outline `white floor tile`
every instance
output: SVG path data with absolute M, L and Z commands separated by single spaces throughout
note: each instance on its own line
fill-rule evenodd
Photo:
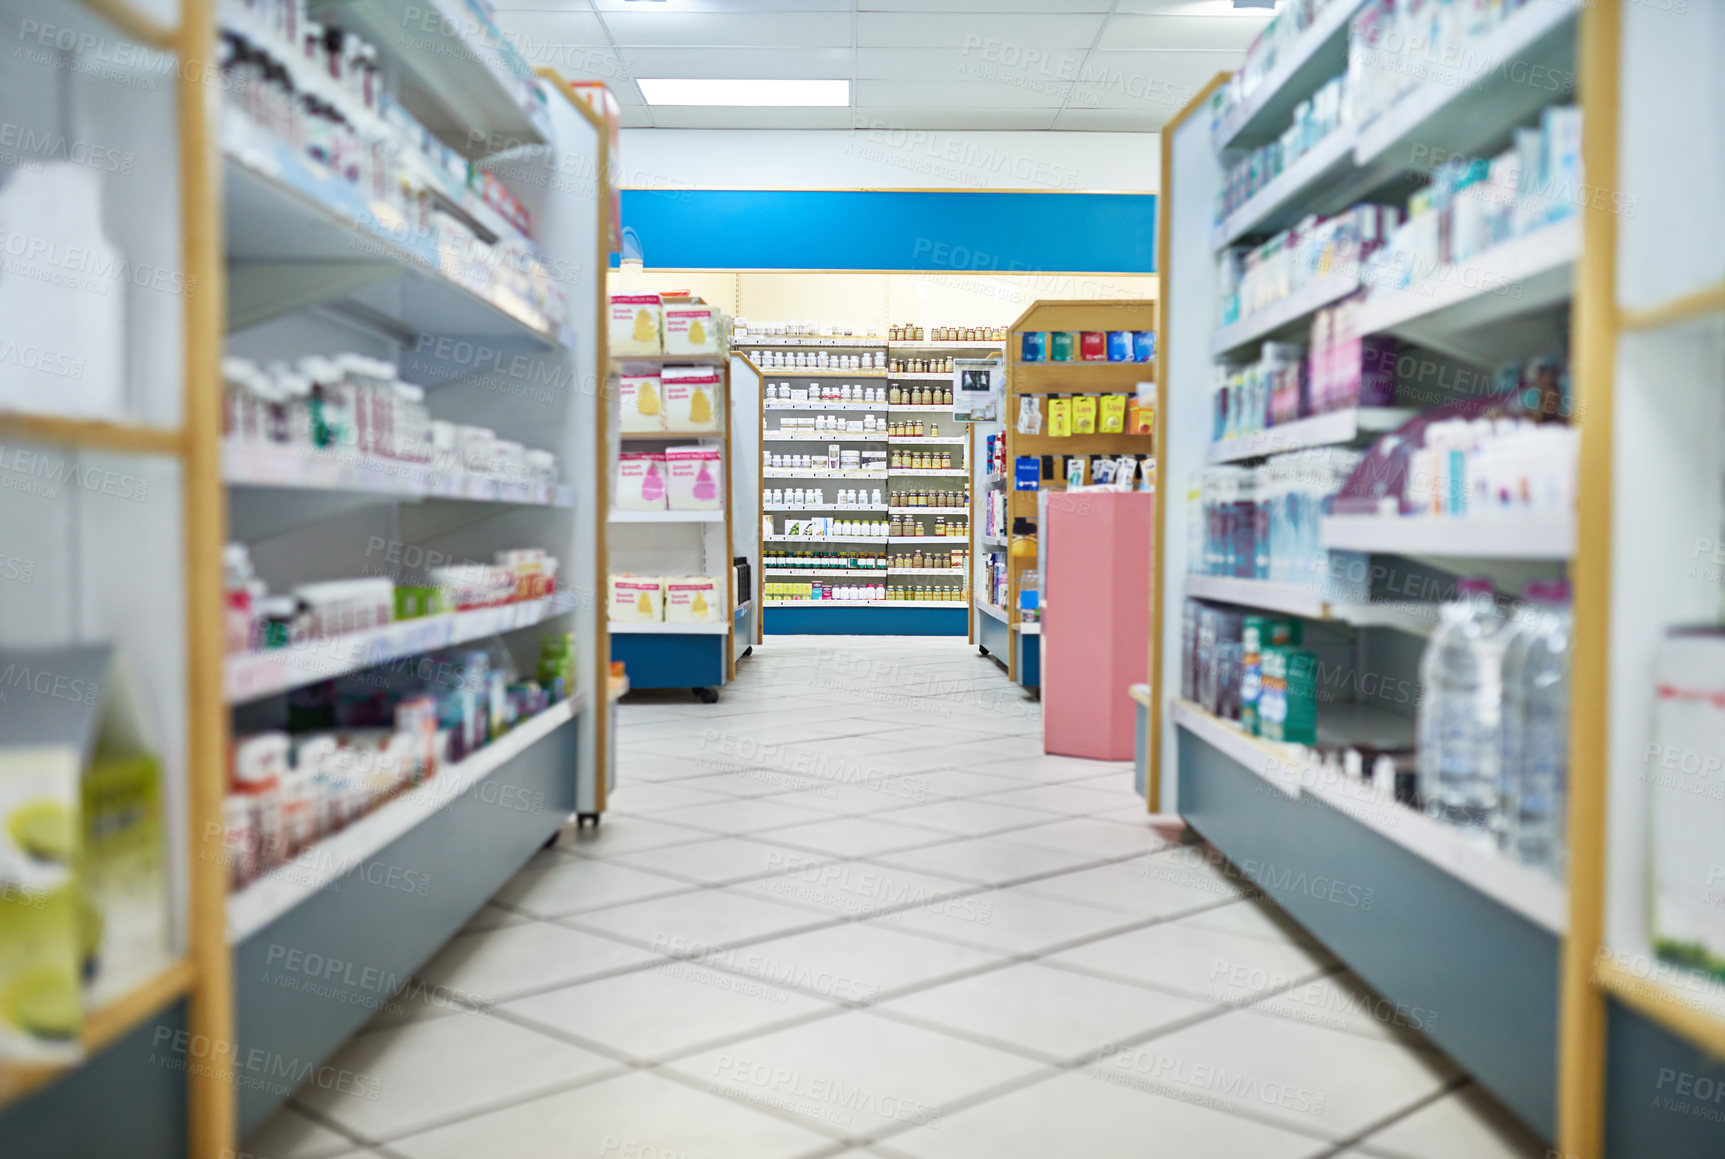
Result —
M 1053 1157 L 1093 1157 L 1164 1156 L 1181 1159 L 1314 1159 L 1331 1148 L 1317 1140 L 1194 1102 L 1183 1101 L 1127 1086 L 1135 1077 L 1068 1072 L 943 1117 L 941 1121 L 888 1137 L 882 1145 L 893 1153 L 920 1159 L 1049 1159 Z
M 608 810 L 617 815 L 647 816 L 683 806 L 714 802 L 722 798 L 697 788 L 699 781 L 646 782 L 628 778 L 618 784 L 608 799 Z
M 1045 811 L 1003 804 L 985 798 L 981 799 L 940 801 L 906 808 L 876 818 L 889 822 L 909 824 L 959 835 L 972 837 L 1047 824 L 1056 821 L 1057 817 Z
M 883 1003 L 879 1009 L 1001 1043 L 1032 1049 L 1056 1061 L 1092 1057 L 1106 1044 L 1131 1039 L 1218 1008 L 1191 999 L 1030 963 L 1016 964 L 913 993 Z
M 742 835 L 821 820 L 824 815 L 788 802 L 783 794 L 769 797 L 725 800 L 688 806 L 657 814 L 658 818 L 672 823 L 699 828 L 726 835 Z
M 951 835 L 936 830 L 889 822 L 875 817 L 853 817 L 834 819 L 778 829 L 765 836 L 770 841 L 811 852 L 850 857 L 869 857 L 952 839 Z
M 751 945 L 729 955 L 706 959 L 709 965 L 825 997 L 850 1002 L 871 1002 L 891 992 L 952 977 L 1002 962 L 999 956 L 988 952 L 867 923 L 848 923 Z
M 1153 986 L 1211 1003 L 1251 1001 L 1325 973 L 1332 964 L 1304 948 L 1192 926 L 1186 917 L 1097 941 L 1051 956 L 1050 963 L 1073 965 L 1131 982 Z
M 926 903 L 977 889 L 975 885 L 921 872 L 857 860 L 830 862 L 810 856 L 801 857 L 800 862 L 788 872 L 730 886 L 729 890 L 794 905 L 805 906 L 839 916 L 859 918 Z
M 703 841 L 620 856 L 614 859 L 617 864 L 634 867 L 707 885 L 715 885 L 779 873 L 808 861 L 812 854 L 780 845 L 733 837 L 709 838 Z
M 1021 887 L 1025 892 L 1077 901 L 1147 917 L 1168 917 L 1237 900 L 1243 896 L 1232 883 L 1219 876 L 1211 880 L 1167 862 L 1163 854 L 1153 854 L 1145 857 L 1077 870 L 1031 882 Z
M 823 915 L 761 899 L 711 888 L 582 914 L 564 920 L 567 924 L 603 933 L 661 953 L 683 956 L 697 948 L 726 945 L 816 925 L 825 919 Z
M 832 1139 L 773 1116 L 650 1073 L 636 1072 L 537 1100 L 392 1143 L 392 1149 L 408 1159 L 608 1159 L 629 1156 L 663 1159 L 685 1156 L 707 1159 L 796 1159 L 832 1145 Z
M 854 1139 L 865 1139 L 887 1129 L 937 1121 L 942 1105 L 1040 1069 L 1040 1063 L 859 1010 L 735 1043 L 678 1061 L 670 1067 L 709 1090 L 742 1099 L 770 1098 L 786 1113 Z
M 1066 819 L 1015 834 L 1012 839 L 1021 843 L 1085 854 L 1097 859 L 1149 852 L 1168 848 L 1169 840 L 1146 821 L 1136 824 L 1125 824 L 1093 818 L 1078 817 Z
M 556 918 L 592 909 L 692 889 L 688 882 L 634 868 L 612 860 L 585 859 L 553 854 L 549 860 L 535 861 L 509 881 L 496 896 L 496 901 L 540 918 Z
M 1058 899 L 1042 897 L 1012 889 L 998 889 L 952 898 L 932 898 L 914 907 L 872 919 L 873 924 L 954 940 L 1003 954 L 1023 955 L 1045 952 L 1061 944 L 1101 935 L 1141 920 L 1122 913 Z
M 650 960 L 653 955 L 611 940 L 548 922 L 538 922 L 455 938 L 415 975 L 438 995 L 446 993 L 458 1002 L 483 1008 L 523 993 L 634 966 Z
M 1375 1156 L 1384 1159 L 1449 1159 L 1463 1155 L 1468 1159 L 1544 1159 L 1551 1153 L 1531 1131 L 1476 1088 L 1471 1086 L 1445 1095 L 1360 1142 L 1361 1157 Z
M 665 847 L 710 838 L 710 833 L 685 826 L 669 824 L 658 820 L 628 816 L 606 817 L 599 825 L 583 827 L 565 835 L 557 846 L 558 850 L 593 857 L 607 857 L 622 853 Z
M 342 1077 L 323 1085 L 313 1080 L 300 1088 L 294 1101 L 350 1132 L 381 1142 L 558 1089 L 617 1066 L 613 1061 L 548 1036 L 492 1018 L 442 1018 L 355 1037 L 320 1072 Z
M 334 1159 L 338 1156 L 347 1156 L 360 1145 L 355 1139 L 327 1127 L 290 1105 L 282 1107 L 244 1139 L 241 1150 L 264 1159 Z
M 837 1010 L 831 1003 L 703 966 L 697 962 L 675 961 L 623 975 L 551 991 L 503 1005 L 500 1011 L 643 1060 L 661 1059 L 821 1011 Z
M 870 859 L 987 885 L 997 885 L 1035 875 L 1069 869 L 1095 861 L 1095 857 L 1017 843 L 1014 834 L 1003 837 L 985 837 L 881 855 Z
M 1251 1005 L 1254 1012 L 1379 1039 L 1403 1042 L 1408 1045 L 1430 1048 L 1422 1034 L 1440 1023 L 1442 1013 L 1409 1003 L 1399 1003 L 1373 993 L 1362 982 L 1344 970 L 1297 986 Z

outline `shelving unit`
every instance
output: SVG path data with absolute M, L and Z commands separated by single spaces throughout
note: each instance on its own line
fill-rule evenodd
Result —
M 472 23 L 439 0 L 421 10 L 451 21 L 433 45 L 407 36 L 406 6 L 388 0 L 332 18 L 356 30 L 365 19 L 406 105 L 434 132 L 488 154 L 518 142 L 553 143 L 589 177 L 540 194 L 514 161 L 491 167 L 532 209 L 537 241 L 586 277 L 563 283 L 570 321 L 556 326 L 530 302 L 441 269 L 444 255 L 293 155 L 237 136 L 213 75 L 219 14 L 208 0 L 138 7 L 128 0 L 53 1 L 28 13 L 81 36 L 36 83 L 9 85 L 8 117 L 29 133 L 60 134 L 74 88 L 80 135 L 148 144 L 120 184 L 101 174 L 104 227 L 128 270 L 173 272 L 175 286 L 130 277 L 111 288 L 124 305 L 123 390 L 116 411 L 95 417 L 10 412 L 0 417 L 3 438 L 58 472 L 99 470 L 126 484 L 107 491 L 70 486 L 0 492 L 0 523 L 36 573 L 0 603 L 0 648 L 109 644 L 139 690 L 140 724 L 158 761 L 171 946 L 163 960 L 129 962 L 124 985 L 86 1012 L 77 1064 L 0 1067 L 0 1136 L 34 1153 L 176 1159 L 238 1153 L 240 1138 L 285 1098 L 293 1080 L 257 1082 L 239 1071 L 247 1058 L 291 1059 L 296 1072 L 319 1065 L 372 1011 L 262 985 L 266 947 L 274 938 L 408 977 L 576 810 L 578 788 L 604 781 L 605 719 L 588 708 L 604 677 L 603 626 L 568 600 L 446 615 L 280 653 L 226 654 L 222 544 L 244 539 L 274 586 L 358 573 L 372 527 L 390 542 L 486 560 L 499 548 L 545 546 L 563 561 L 562 582 L 578 591 L 595 580 L 599 522 L 587 469 L 599 460 L 591 396 L 558 387 L 594 374 L 603 355 L 602 301 L 605 132 L 554 75 L 535 76 L 497 44 L 453 32 Z M 325 875 L 316 887 L 261 903 L 281 871 L 230 898 L 223 834 L 230 734 L 266 726 L 284 691 L 299 684 L 497 633 L 525 650 L 521 629 L 540 624 L 577 633 L 579 674 L 572 695 L 307 851 Z M 404 380 L 425 383 L 434 416 L 484 424 L 556 453 L 567 472 L 556 486 L 507 483 L 362 458 L 303 456 L 223 441 L 223 353 L 287 359 L 344 348 L 395 360 Z M 415 341 L 422 335 L 508 350 L 545 375 L 531 412 L 452 361 L 435 376 Z M 356 875 L 362 855 L 437 877 L 437 904 L 408 907 Z M 542 810 L 518 814 L 475 803 L 470 792 L 498 777 L 540 797 Z M 214 1047 L 208 1057 L 161 1046 L 183 1034 Z M 139 45 L 167 54 L 171 70 L 136 52 Z M 22 42 L 20 9 L 1 21 Z
M 1064 489 L 1064 457 L 1075 456 L 1138 454 L 1154 465 L 1159 434 L 1097 433 L 1057 436 L 1048 433 L 1046 395 L 1133 394 L 1139 384 L 1157 380 L 1157 362 L 1111 361 L 1023 362 L 1023 335 L 1027 332 L 1156 331 L 1157 299 L 1137 300 L 1038 301 L 1025 310 L 1008 331 L 1006 396 L 1002 406 L 1006 432 L 1007 542 L 986 542 L 980 550 L 1004 555 L 1008 558 L 1007 649 L 1009 677 L 1029 689 L 1040 685 L 1040 631 L 1028 632 L 1019 612 L 1023 573 L 1039 566 L 1033 540 L 1029 552 L 1013 553 L 1011 546 L 1029 538 L 1014 531 L 1019 519 L 1037 525 L 1041 491 Z M 1015 485 L 1015 463 L 1020 456 L 1055 456 L 1055 479 L 1043 479 L 1037 491 L 1018 490 Z M 1025 435 L 1016 430 L 1021 397 L 1036 396 L 1045 413 L 1042 435 Z
M 970 506 L 915 506 L 892 503 L 894 484 L 904 480 L 908 490 L 920 479 L 965 479 L 971 473 L 964 467 L 941 469 L 890 467 L 885 470 L 766 466 L 762 462 L 763 493 L 756 514 L 782 528 L 782 516 L 855 513 L 858 518 L 873 521 L 970 515 Z M 867 413 L 893 424 L 914 415 L 953 415 L 951 404 L 864 401 L 768 399 L 761 404 L 761 445 L 777 453 L 816 455 L 824 465 L 827 445 L 874 447 L 892 453 L 951 448 L 955 461 L 963 464 L 969 433 L 894 436 L 884 429 L 865 431 L 788 430 L 773 424 L 771 412 L 813 413 L 847 419 Z M 779 633 L 956 635 L 966 630 L 968 616 L 962 601 L 820 599 L 763 599 L 762 630 Z M 761 372 L 772 386 L 818 386 L 822 378 L 887 379 L 886 391 L 915 388 L 918 383 L 951 383 L 953 374 L 883 370 L 822 372 L 812 368 L 769 367 Z M 793 348 L 813 342 L 842 356 L 854 352 L 867 359 L 902 344 L 871 336 L 767 337 L 750 334 L 733 338 L 740 347 Z M 898 568 L 762 568 L 760 578 L 795 577 L 795 581 L 852 578 L 888 583 L 912 573 Z M 854 549 L 873 545 L 883 550 L 894 544 L 931 544 L 939 536 L 797 536 L 767 533 L 763 544 L 827 544 Z M 768 503 L 764 496 L 768 480 L 814 485 L 795 488 L 814 493 L 799 503 Z M 885 503 L 838 503 L 838 489 L 853 482 L 866 502 L 877 489 Z M 952 343 L 915 343 L 918 353 L 951 350 Z M 959 348 L 999 350 L 998 343 L 959 344 Z M 948 570 L 937 573 L 964 581 L 966 575 Z
M 1705 192 L 1725 182 L 1718 151 L 1691 146 L 1720 135 L 1720 105 L 1694 88 L 1725 35 L 1725 10 L 1658 12 L 1621 0 L 1579 5 L 1533 0 L 1460 56 L 1452 73 L 1437 66 L 1375 118 L 1328 139 L 1218 226 L 1209 221 L 1226 163 L 1218 148 L 1258 145 L 1286 129 L 1292 106 L 1346 67 L 1347 21 L 1362 4 L 1336 0 L 1247 102 L 1212 132 L 1215 83 L 1163 129 L 1161 270 L 1166 299 L 1196 304 L 1164 311 L 1160 390 L 1167 470 L 1183 481 L 1202 465 L 1358 440 L 1399 424 L 1406 412 L 1324 416 L 1212 445 L 1207 392 L 1215 360 L 1246 357 L 1261 340 L 1298 340 L 1315 310 L 1355 292 L 1348 269 L 1222 331 L 1214 327 L 1216 248 L 1369 198 L 1402 197 L 1434 157 L 1495 155 L 1548 104 L 1575 100 L 1583 107 L 1583 169 L 1611 195 L 1469 259 L 1464 272 L 1396 293 L 1366 287 L 1360 331 L 1395 336 L 1438 364 L 1493 365 L 1567 339 L 1581 453 L 1578 510 L 1473 520 L 1332 514 L 1321 523 L 1323 546 L 1368 554 L 1373 572 L 1485 574 L 1513 579 L 1567 573 L 1575 590 L 1570 719 L 1567 881 L 1525 866 L 1346 777 L 1327 776 L 1306 750 L 1268 744 L 1178 698 L 1183 597 L 1302 617 L 1310 637 L 1345 641 L 1361 671 L 1418 690 L 1416 633 L 1431 628 L 1433 604 L 1331 599 L 1320 587 L 1187 574 L 1187 505 L 1161 506 L 1156 565 L 1161 604 L 1153 629 L 1146 786 L 1156 811 L 1176 811 L 1237 864 L 1371 885 L 1379 897 L 1369 913 L 1316 903 L 1267 874 L 1254 879 L 1386 999 L 1445 1012 L 1429 1034 L 1499 1100 L 1568 1157 L 1706 1156 L 1718 1150 L 1718 1123 L 1661 1107 L 1640 1075 L 1716 1074 L 1725 1050 L 1725 1002 L 1710 1001 L 1718 984 L 1659 961 L 1652 944 L 1648 752 L 1657 647 L 1668 624 L 1721 621 L 1720 593 L 1674 545 L 1718 542 L 1725 359 L 1725 246 Z M 1370 740 L 1374 724 L 1319 705 L 1319 742 Z M 1362 694 L 1362 706 L 1412 724 L 1412 705 Z
M 705 366 L 717 372 L 716 414 L 722 416 L 716 429 L 696 433 L 636 432 L 629 450 L 639 451 L 644 443 L 658 449 L 691 442 L 718 450 L 723 499 L 718 510 L 610 511 L 608 522 L 610 576 L 633 574 L 670 577 L 695 574 L 714 578 L 721 606 L 713 622 L 609 622 L 611 660 L 624 663 L 633 689 L 689 689 L 704 703 L 715 703 L 754 634 L 749 621 L 752 594 L 735 591 L 735 509 L 745 496 L 735 476 L 741 465 L 734 441 L 741 426 L 737 413 L 752 414 L 758 405 L 757 380 L 748 373 L 747 359 L 733 359 L 728 350 L 713 354 L 618 357 L 612 360 L 613 381 L 622 373 L 658 373 L 671 366 Z M 666 307 L 706 304 L 698 298 L 665 298 Z M 607 390 L 614 419 L 619 391 Z M 612 445 L 608 460 L 615 465 L 622 443 Z

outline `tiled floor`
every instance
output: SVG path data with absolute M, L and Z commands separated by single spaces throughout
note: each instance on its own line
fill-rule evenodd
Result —
M 245 1145 L 259 1159 L 608 1159 L 1040 1159 L 1067 1155 L 1375 1159 L 1524 1159 L 1544 1151 L 1412 1033 L 1374 1021 L 1362 987 L 1282 916 L 1247 895 L 1205 848 L 1148 825 L 1129 766 L 1040 755 L 1040 708 L 961 641 L 792 638 L 759 647 L 715 706 L 663 695 L 621 705 L 620 782 L 605 822 L 536 857 L 420 975 L 436 1001 L 381 1016 L 333 1064 L 366 1077 L 369 1097 L 309 1088 Z

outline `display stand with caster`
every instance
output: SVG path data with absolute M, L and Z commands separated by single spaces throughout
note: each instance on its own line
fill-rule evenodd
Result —
M 577 813 L 576 818 L 578 831 L 591 824 L 593 828 L 597 829 L 601 822 L 602 814 L 594 812 L 592 813 Z
M 701 703 L 706 704 L 716 703 L 719 698 L 719 690 L 714 687 L 695 687 L 690 690 Z

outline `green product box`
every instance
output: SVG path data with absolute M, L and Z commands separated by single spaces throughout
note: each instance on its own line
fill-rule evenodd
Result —
M 441 614 L 449 610 L 447 589 L 434 586 L 399 585 L 395 586 L 395 619 L 400 620 L 416 619 Z
M 574 671 L 575 657 L 573 633 L 554 633 L 541 637 L 537 676 L 539 684 L 549 690 L 554 698 L 566 697 L 572 693 L 575 687 Z
M 1050 333 L 1049 360 L 1057 362 L 1074 362 L 1078 344 L 1076 332 L 1055 331 Z
M 1259 719 L 1259 701 L 1262 684 L 1261 655 L 1265 647 L 1300 645 L 1302 625 L 1298 620 L 1268 615 L 1247 615 L 1242 622 L 1241 725 L 1248 733 L 1261 734 Z
M 59 1063 L 75 1061 L 81 1054 L 84 907 L 80 902 L 77 874 L 79 835 L 78 753 L 74 747 L 0 748 L 0 889 L 0 1062 Z
M 1316 743 L 1317 687 L 1317 658 L 1315 653 L 1296 647 L 1271 645 L 1263 648 L 1261 655 L 1262 684 L 1258 706 L 1258 734 L 1270 740 L 1311 745 Z

